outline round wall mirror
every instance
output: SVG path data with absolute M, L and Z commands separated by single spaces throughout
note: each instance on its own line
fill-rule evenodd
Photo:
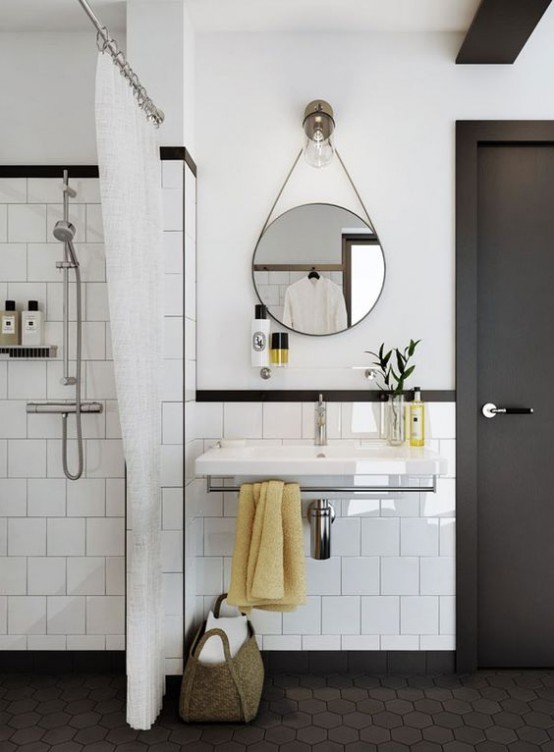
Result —
M 258 297 L 276 321 L 295 332 L 313 335 L 331 335 L 348 329 L 359 323 L 374 307 L 382 291 L 385 277 L 385 260 L 378 236 L 364 220 L 349 210 L 332 204 L 315 203 L 298 206 L 280 215 L 265 229 L 255 249 L 253 259 L 253 280 Z

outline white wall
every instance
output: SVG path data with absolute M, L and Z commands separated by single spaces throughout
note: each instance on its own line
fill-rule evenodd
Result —
M 0 164 L 96 164 L 96 140 L 94 124 L 94 88 L 97 53 L 94 29 L 89 32 L 55 33 L 0 33 L 0 89 L 2 96 L 0 131 Z M 119 40 L 124 46 L 125 34 L 117 34 Z
M 554 117 L 554 57 L 550 41 L 554 33 L 554 13 L 549 13 L 515 66 L 456 66 L 453 61 L 462 39 L 454 34 L 204 34 L 197 38 L 197 157 L 199 165 L 199 233 L 198 388 L 283 388 L 308 387 L 364 388 L 363 376 L 348 367 L 368 362 L 363 350 L 376 348 L 383 339 L 390 345 L 404 345 L 410 337 L 423 339 L 416 358 L 418 381 L 425 388 L 450 389 L 454 387 L 454 127 L 455 119 L 548 119 Z M 337 115 L 336 143 L 366 204 L 382 242 L 387 262 L 387 279 L 381 299 L 372 314 L 355 329 L 328 339 L 294 335 L 290 337 L 292 367 L 264 383 L 249 365 L 249 323 L 256 300 L 250 273 L 251 255 L 269 209 L 302 142 L 301 120 L 305 104 L 317 96 L 331 101 Z M 320 199 L 341 202 L 359 213 L 359 208 L 336 164 L 321 172 L 304 168 L 285 191 L 281 207 Z

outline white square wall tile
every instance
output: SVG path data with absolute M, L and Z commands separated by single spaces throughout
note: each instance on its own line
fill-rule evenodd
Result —
M 85 634 L 85 598 L 80 596 L 47 596 L 47 634 Z
M 0 557 L 4 557 L 7 556 L 7 519 L 3 517 L 0 517 Z
M 8 476 L 14 478 L 23 478 L 46 477 L 46 441 L 40 440 L 13 440 L 8 442 Z
M 355 402 L 342 403 L 342 438 L 351 439 L 379 438 L 380 416 L 380 403 Z
M 67 517 L 103 517 L 105 513 L 105 479 L 86 479 L 82 478 L 77 481 L 67 484 Z
M 86 320 L 90 322 L 95 321 L 104 322 L 110 320 L 107 286 L 105 283 L 88 282 L 86 292 Z
M 27 247 L 25 243 L 2 243 L 0 245 L 0 280 L 23 281 L 27 281 Z M 0 229 L 0 240 L 4 237 Z M 6 206 L 1 208 L 5 214 Z
M 10 518 L 8 521 L 8 556 L 42 556 L 46 554 L 46 520 L 42 518 Z
M 341 649 L 341 635 L 302 635 L 302 650 L 307 651 L 320 651 L 318 650 L 335 651 Z
M 270 634 L 277 635 L 282 634 L 283 630 L 282 624 L 283 622 L 283 614 L 279 612 L 275 612 L 253 609 L 249 617 L 257 634 L 263 635 Z
M 438 555 L 439 538 L 439 520 L 435 519 L 421 518 L 405 518 L 401 520 L 401 555 L 406 556 L 434 556 Z
M 86 557 L 72 557 L 67 559 L 67 591 L 68 595 L 105 595 L 105 558 L 88 556 Z
M 379 557 L 342 557 L 342 595 L 378 595 L 380 590 L 379 573 Z
M 163 221 L 163 231 L 183 231 L 183 214 L 184 210 L 183 199 L 183 193 L 182 189 L 162 189 Z
M 29 651 L 60 651 L 68 649 L 67 646 L 67 639 L 65 635 L 29 635 L 27 639 L 27 647 Z
M 455 556 L 456 541 L 455 530 L 455 519 L 442 519 L 440 522 L 440 529 L 439 533 L 440 539 L 440 557 L 451 557 Z
M 28 183 L 26 178 L 0 178 L 0 204 L 8 204 L 12 203 L 19 204 L 23 204 L 27 203 L 27 187 Z
M 39 596 L 10 596 L 8 600 L 8 634 L 44 634 L 46 630 L 46 598 Z
M 100 651 L 117 648 L 108 648 L 106 645 L 106 635 L 67 635 L 67 651 Z
M 7 205 L 3 204 L 0 204 L 0 241 L 3 242 L 7 241 Z
M 429 439 L 454 439 L 456 436 L 456 426 L 455 415 L 456 407 L 455 403 L 435 403 L 427 404 L 427 411 L 426 434 Z
M 125 559 L 124 555 L 119 557 L 112 557 L 106 558 L 106 595 L 125 595 Z
M 419 639 L 420 641 L 420 650 L 425 651 L 436 651 L 440 650 L 445 651 L 454 651 L 456 648 L 456 641 L 454 635 L 421 635 Z
M 196 562 L 196 593 L 200 595 L 219 595 L 223 589 L 223 561 L 222 557 L 201 557 Z
M 316 596 L 311 596 L 306 599 L 306 604 L 300 605 L 295 611 L 283 613 L 283 634 L 317 635 L 321 634 L 322 619 L 321 604 L 321 598 Z
M 371 517 L 362 519 L 362 555 L 367 556 L 394 556 L 399 554 L 400 550 L 400 528 L 399 519 L 395 518 L 374 518 Z
M 96 243 L 104 241 L 104 234 L 101 204 L 86 204 L 86 239 L 88 243 Z
M 380 634 L 395 634 L 400 632 L 400 602 L 399 597 L 393 596 L 373 596 L 371 597 L 362 597 L 361 602 L 361 630 L 363 634 L 377 635 Z
M 341 558 L 332 556 L 329 560 L 315 560 L 311 558 L 306 558 L 307 591 L 311 595 L 340 595 L 341 589 Z
M 23 557 L 10 557 L 0 557 L 0 571 L 2 575 L 0 578 L 0 595 L 23 595 L 27 593 L 27 558 Z
M 381 635 L 380 642 L 381 650 L 396 651 L 414 651 L 419 650 L 419 646 L 420 640 L 419 636 L 405 635 Z
M 121 596 L 113 596 L 99 597 L 89 596 L 87 599 L 87 609 L 86 630 L 87 634 L 123 634 L 125 630 L 125 599 Z
M 38 400 L 46 398 L 46 363 L 38 361 L 10 362 L 8 365 L 8 395 L 9 399 Z
M 62 180 L 57 178 L 27 178 L 28 190 L 28 194 L 27 203 L 59 203 L 63 196 L 62 189 Z M 73 180 L 71 184 L 73 188 Z M 71 200 L 74 201 L 73 197 Z
M 455 591 L 455 559 L 452 557 L 421 558 L 421 594 L 438 595 L 454 595 Z
M 86 471 L 88 477 L 103 478 L 124 478 L 124 460 L 123 449 L 121 440 L 88 440 L 86 443 Z
M 263 640 L 263 649 L 269 651 L 300 651 L 302 648 L 302 637 L 299 635 L 264 635 Z
M 172 445 L 164 445 L 161 449 L 161 484 L 168 487 L 183 486 L 183 447 Z
M 378 635 L 346 635 L 341 638 L 342 651 L 375 651 L 380 649 L 380 639 Z
M 125 514 L 125 480 L 123 479 L 106 479 L 106 517 L 123 517 Z
M 27 504 L 26 481 L 23 479 L 0 479 L 0 517 L 25 517 L 27 513 Z
M 162 577 L 164 612 L 165 615 L 183 616 L 183 575 L 175 573 L 164 573 Z
M 439 630 L 439 601 L 438 597 L 426 596 L 405 596 L 400 598 L 401 612 L 401 634 L 437 634 Z
M 26 205 L 28 204 L 13 204 L 8 206 L 8 242 L 44 242 L 47 238 L 46 209 L 46 205 L 42 204 Z
M 62 271 L 56 267 L 56 263 L 63 260 L 63 244 L 42 242 L 41 243 L 29 243 L 27 249 L 27 255 L 28 271 L 27 280 L 31 282 L 60 282 L 62 278 Z M 39 309 L 44 310 L 46 299 L 39 302 Z
M 85 520 L 76 518 L 73 519 L 59 518 L 47 519 L 47 552 L 48 556 L 81 556 L 85 554 Z
M 405 595 L 418 594 L 419 590 L 419 559 L 415 557 L 384 557 L 381 561 L 381 593 L 384 595 Z
M 263 438 L 301 438 L 302 432 L 302 407 L 301 403 L 287 402 L 262 403 L 263 425 Z
M 105 248 L 102 242 L 88 242 L 86 243 L 77 243 L 76 248 L 81 267 L 81 273 L 83 282 L 106 282 Z
M 237 438 L 257 439 L 262 437 L 262 403 L 258 402 L 229 402 L 224 404 L 223 409 L 223 436 L 230 439 Z
M 223 436 L 224 424 L 223 403 L 217 402 L 210 403 L 198 402 L 195 407 L 195 421 L 197 438 L 213 438 L 218 439 Z
M 333 556 L 355 557 L 360 555 L 361 535 L 361 520 L 358 518 L 336 517 L 332 526 L 331 543 L 331 552 Z M 336 510 L 340 502 L 335 501 L 330 501 Z
M 116 556 L 123 555 L 125 549 L 124 532 L 124 520 L 119 518 L 86 519 L 87 537 L 87 556 Z
M 86 375 L 86 388 L 87 398 L 92 399 L 117 399 L 113 361 L 90 361 L 85 363 Z
M 439 596 L 439 630 L 441 634 L 455 634 L 456 630 L 456 600 L 455 596 Z
M 162 373 L 161 377 L 162 381 L 161 386 L 161 399 L 165 401 L 171 401 L 178 402 L 183 399 L 183 365 L 181 361 L 177 360 L 164 360 L 161 365 L 161 369 Z
M 432 517 L 454 517 L 456 504 L 455 485 L 456 481 L 453 479 L 443 478 L 439 478 L 437 482 L 437 489 L 436 493 L 425 493 L 421 494 L 421 515 Z
M 2 400 L 0 403 L 0 438 L 14 439 L 26 437 L 27 425 L 25 401 L 20 401 Z
M 28 517 L 63 517 L 66 513 L 66 483 L 65 479 L 43 479 L 29 479 L 27 483 L 28 487 Z
M 322 601 L 322 634 L 360 634 L 361 626 L 360 598 L 353 596 L 342 596 L 338 597 L 328 596 L 323 596 Z
M 66 595 L 66 559 L 61 557 L 30 557 L 28 560 L 28 591 L 30 595 Z
M 234 546 L 236 522 L 235 518 L 206 518 L 204 521 L 204 556 L 232 556 Z

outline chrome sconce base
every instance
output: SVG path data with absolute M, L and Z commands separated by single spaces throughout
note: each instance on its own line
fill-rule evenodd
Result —
M 335 509 L 327 499 L 317 499 L 309 505 L 307 514 L 310 525 L 311 532 L 310 536 L 311 542 L 311 557 L 317 560 L 322 560 L 329 559 L 331 555 L 331 525 L 334 521 L 335 517 Z

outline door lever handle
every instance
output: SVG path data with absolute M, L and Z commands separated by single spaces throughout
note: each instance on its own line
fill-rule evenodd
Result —
M 485 418 L 494 418 L 497 414 L 513 415 L 517 414 L 521 415 L 526 414 L 534 414 L 534 408 L 524 407 L 498 407 L 493 403 L 487 403 L 482 406 L 481 412 Z

